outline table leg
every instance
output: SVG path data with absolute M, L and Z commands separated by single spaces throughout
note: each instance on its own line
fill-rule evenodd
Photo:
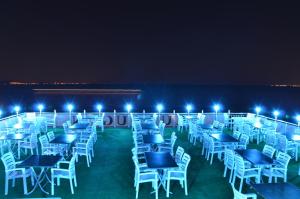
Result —
M 47 183 L 51 183 L 50 179 L 48 178 L 47 173 L 46 173 L 48 169 L 43 168 L 42 167 L 40 172 L 38 175 L 33 168 L 31 169 L 33 169 L 35 182 L 36 182 L 32 190 L 26 194 L 28 195 L 32 194 L 37 188 L 38 186 L 42 192 L 48 195 L 50 193 L 48 192 L 44 189 L 44 188 Z M 46 181 L 47 180 L 43 186 L 42 183 L 43 182 L 46 177 Z

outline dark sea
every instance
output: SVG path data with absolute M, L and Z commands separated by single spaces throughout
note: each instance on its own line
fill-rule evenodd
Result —
M 70 102 L 75 104 L 75 111 L 81 111 L 85 108 L 87 112 L 95 111 L 95 104 L 99 102 L 103 104 L 105 112 L 109 112 L 115 110 L 123 113 L 125 104 L 129 102 L 133 104 L 135 111 L 142 111 L 144 108 L 146 112 L 154 112 L 156 103 L 163 103 L 165 108 L 163 112 L 172 112 L 174 109 L 177 112 L 185 112 L 185 105 L 189 103 L 193 104 L 194 108 L 193 112 L 211 112 L 213 103 L 220 103 L 223 107 L 223 111 L 227 112 L 229 108 L 233 112 L 253 112 L 255 105 L 262 105 L 264 111 L 263 115 L 270 115 L 274 109 L 279 109 L 282 113 L 282 119 L 290 120 L 297 112 L 300 113 L 300 88 L 290 87 L 256 86 L 246 86 L 200 85 L 169 85 L 165 84 L 155 85 L 150 85 L 146 84 L 140 85 L 105 85 L 88 84 L 84 85 L 31 85 L 27 86 L 23 85 L 4 85 L 0 86 L 0 105 L 4 113 L 10 114 L 13 106 L 16 104 L 22 105 L 22 111 L 34 111 L 37 103 L 44 103 L 46 107 L 46 111 L 52 111 L 55 109 L 58 111 L 64 111 L 65 104 Z M 116 93 L 112 94 L 108 93 L 99 93 L 85 94 L 84 89 L 105 89 L 138 90 L 138 93 Z M 69 94 L 63 93 L 37 93 L 34 89 L 82 89 L 76 93 Z

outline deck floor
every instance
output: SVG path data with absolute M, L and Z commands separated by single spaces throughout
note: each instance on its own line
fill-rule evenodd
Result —
M 90 168 L 86 167 L 86 160 L 82 157 L 76 165 L 76 169 L 78 186 L 75 190 L 75 195 L 70 194 L 69 180 L 61 180 L 61 187 L 55 186 L 55 194 L 53 197 L 60 197 L 64 199 L 71 198 L 77 199 L 90 198 L 112 199 L 116 198 L 129 199 L 135 198 L 135 190 L 133 185 L 134 167 L 131 157 L 131 149 L 133 146 L 131 129 L 106 129 L 104 133 L 98 133 L 98 140 L 95 146 L 95 155 Z M 187 133 L 177 133 L 179 138 L 176 145 L 182 146 L 187 153 L 191 155 L 192 159 L 188 169 L 188 189 L 189 195 L 185 197 L 184 192 L 177 181 L 171 184 L 171 190 L 174 194 L 169 197 L 179 199 L 183 198 L 223 199 L 233 198 L 232 191 L 227 179 L 222 177 L 224 169 L 223 163 L 216 158 L 212 166 L 200 155 L 201 151 L 200 143 L 194 146 L 187 142 Z M 0 164 L 0 198 L 27 198 L 23 194 L 23 190 L 21 180 L 16 180 L 16 188 L 9 187 L 9 195 L 4 197 L 4 169 L 2 164 Z M 291 161 L 289 167 L 288 181 L 300 187 L 300 176 L 297 175 L 299 163 Z M 150 194 L 151 190 L 151 185 L 147 183 L 141 186 L 139 198 L 148 199 L 152 199 L 156 197 Z M 46 195 L 39 191 L 35 191 L 33 194 L 27 197 L 36 198 L 51 197 Z M 159 198 L 166 198 L 165 191 L 161 188 L 159 194 Z M 174 129 L 167 129 L 166 136 L 169 136 Z M 244 191 L 255 192 L 245 186 Z M 46 189 L 50 191 L 50 185 L 48 184 Z M 252 148 L 257 146 L 253 144 Z

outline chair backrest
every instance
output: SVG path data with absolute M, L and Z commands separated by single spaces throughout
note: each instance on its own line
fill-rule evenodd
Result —
M 278 134 L 277 137 L 277 144 L 276 146 L 277 150 L 284 152 L 288 151 L 287 150 L 287 148 L 288 142 L 286 136 L 281 134 Z
M 232 199 L 248 199 L 248 196 L 245 194 L 243 194 L 240 192 L 235 188 L 233 183 L 231 183 L 231 186 L 234 194 L 234 198 Z
M 14 169 L 16 168 L 15 164 L 16 165 L 14 157 L 12 153 L 10 152 L 7 153 L 3 155 L 2 155 L 1 159 L 4 165 L 6 171 L 7 170 Z
M 276 157 L 276 162 L 278 163 L 283 167 L 287 169 L 288 165 L 289 162 L 291 158 L 288 154 L 281 152 L 279 152 L 277 158 Z
M 266 133 L 266 138 L 265 142 L 266 144 L 271 146 L 275 146 L 277 141 L 276 140 L 276 132 L 272 130 L 267 130 Z
M 249 142 L 249 136 L 245 134 L 242 134 L 239 141 L 240 141 L 240 144 L 247 146 L 247 145 Z
M 262 153 L 271 158 L 273 158 L 273 156 L 276 150 L 271 146 L 267 145 L 265 145 L 263 149 Z
M 238 155 L 235 155 L 235 172 L 236 172 L 238 176 L 243 176 L 244 174 L 245 168 L 244 161 L 242 157 Z
M 183 153 L 185 154 L 182 156 L 182 160 L 181 163 L 183 164 L 180 164 L 180 168 L 185 171 L 186 174 L 187 169 L 191 159 L 190 155 L 186 154 L 188 153 Z
M 234 151 L 230 149 L 225 149 L 225 153 L 224 164 L 231 168 L 234 168 L 235 156 Z
M 51 140 L 55 139 L 55 136 L 53 131 L 49 131 L 47 134 L 49 141 L 53 141 Z
M 175 154 L 175 158 L 176 162 L 180 162 L 184 153 L 184 149 L 182 147 L 178 146 Z
M 76 155 L 77 154 L 74 154 L 71 159 L 69 164 L 69 168 L 68 168 L 71 175 L 72 176 L 74 176 L 76 174 L 75 167 L 75 161 L 76 157 L 75 159 Z
M 68 126 L 69 128 L 72 124 L 71 121 L 67 120 L 69 121 L 66 122 Z
M 237 131 L 236 131 L 233 133 L 233 137 L 238 140 L 239 140 L 240 136 L 241 136 L 241 132 Z
M 69 129 L 67 123 L 63 123 L 63 128 L 65 133 L 67 133 Z
M 171 146 L 173 147 L 174 146 L 177 139 L 177 136 L 175 134 L 171 136 Z
M 214 120 L 212 125 L 214 129 L 215 128 L 218 128 L 219 124 L 219 121 Z
M 49 145 L 49 143 L 48 139 L 46 135 L 43 135 L 39 137 L 39 141 L 40 141 L 42 147 L 44 147 L 48 145 Z
M 165 123 L 161 123 L 159 127 L 159 131 L 162 135 L 164 132 L 164 131 L 166 124 Z

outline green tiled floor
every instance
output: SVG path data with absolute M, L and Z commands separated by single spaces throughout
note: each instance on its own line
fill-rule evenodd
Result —
M 135 190 L 133 186 L 133 182 L 134 166 L 131 157 L 131 149 L 133 145 L 131 133 L 130 129 L 106 129 L 104 133 L 99 133 L 97 142 L 95 146 L 95 157 L 89 169 L 86 165 L 86 161 L 81 157 L 76 167 L 78 185 L 73 196 L 70 192 L 69 182 L 63 179 L 60 187 L 55 186 L 55 197 L 68 198 L 79 198 L 81 199 L 90 198 L 94 199 L 135 198 Z M 177 182 L 171 184 L 171 190 L 174 194 L 169 198 L 182 198 L 225 199 L 232 198 L 232 191 L 227 179 L 223 178 L 223 164 L 216 157 L 212 166 L 200 155 L 201 151 L 200 145 L 194 146 L 187 142 L 187 133 L 178 133 L 179 137 L 177 144 L 185 148 L 185 151 L 191 155 L 192 159 L 188 171 L 188 187 L 189 195 L 185 197 L 184 191 Z M 15 188 L 9 188 L 9 195 L 4 197 L 4 169 L 2 164 L 0 164 L 0 198 L 20 198 L 24 198 L 21 180 L 17 181 Z M 299 164 L 292 161 L 289 167 L 289 173 L 288 177 L 290 182 L 300 187 L 300 178 L 297 174 Z M 146 184 L 141 186 L 139 198 L 143 199 L 154 198 L 156 197 L 150 194 L 151 190 L 150 184 Z M 33 198 L 50 197 L 43 194 L 38 190 L 29 196 Z M 160 188 L 159 198 L 166 198 L 164 190 Z M 167 129 L 166 137 L 167 136 L 175 129 Z M 245 191 L 253 192 L 253 190 L 245 188 Z M 50 185 L 45 188 L 50 191 Z M 257 147 L 253 144 L 250 148 Z

